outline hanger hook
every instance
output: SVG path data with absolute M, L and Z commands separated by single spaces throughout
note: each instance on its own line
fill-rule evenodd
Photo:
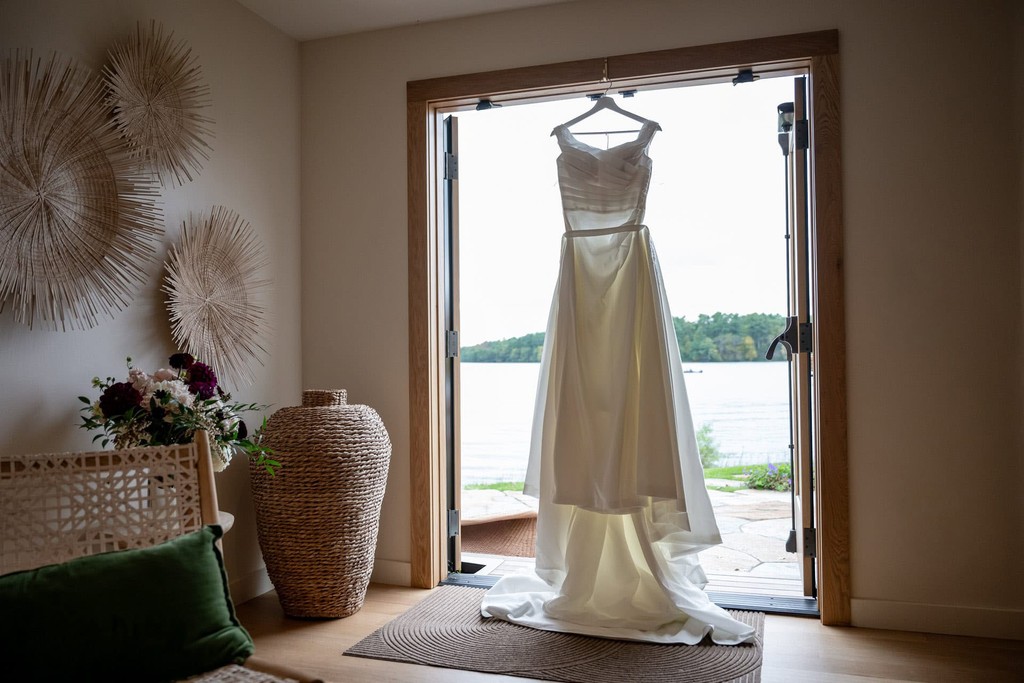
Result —
M 613 85 L 608 76 L 608 59 L 604 57 L 603 64 L 603 71 L 599 83 L 605 84 L 604 92 L 587 93 L 586 97 L 590 100 L 595 102 L 605 96 L 608 96 Z

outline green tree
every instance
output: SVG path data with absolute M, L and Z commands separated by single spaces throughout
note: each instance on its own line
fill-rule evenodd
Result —
M 784 330 L 786 320 L 782 316 L 766 314 L 755 314 L 744 316 L 745 328 L 742 332 L 752 338 L 758 356 L 763 357 L 772 340 Z
M 754 339 L 750 335 L 746 335 L 743 339 L 743 350 L 742 354 L 745 361 L 754 361 L 759 360 L 760 356 L 757 349 Z
M 474 346 L 464 347 L 459 351 L 463 362 L 540 362 L 545 334 L 541 332 L 498 341 L 488 341 Z
M 681 354 L 681 360 L 691 362 L 717 362 L 723 360 L 717 346 L 713 340 L 703 336 L 698 336 L 693 339 L 690 344 L 690 353 L 688 357 Z
M 683 318 L 675 318 L 674 325 L 680 348 L 681 359 L 686 362 L 745 361 L 763 360 L 763 354 L 771 340 L 782 330 L 784 323 L 783 316 L 768 314 L 749 314 L 743 315 L 718 312 L 710 315 L 701 313 L 694 322 L 688 321 Z
M 727 361 L 738 362 L 763 361 L 765 352 L 772 339 L 784 329 L 785 320 L 783 316 L 771 314 L 738 314 L 717 312 L 713 314 L 702 314 L 692 321 L 680 316 L 672 319 L 682 362 L 710 362 Z M 513 338 L 487 342 L 462 348 L 461 357 L 464 362 L 540 362 L 543 350 L 544 332 L 539 332 Z M 785 354 L 777 354 L 776 358 L 785 360 Z
M 715 344 L 719 351 L 719 355 L 723 361 L 732 362 L 743 361 L 742 352 L 743 344 L 740 335 L 733 333 L 723 333 L 714 338 Z
M 710 423 L 704 422 L 696 433 L 696 437 L 701 463 L 704 469 L 714 467 L 720 460 L 722 455 L 719 449 L 719 445 L 713 434 L 713 428 Z

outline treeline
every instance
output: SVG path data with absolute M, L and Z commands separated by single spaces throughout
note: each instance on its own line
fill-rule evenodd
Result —
M 519 337 L 497 341 L 489 341 L 473 346 L 461 348 L 460 353 L 463 362 L 540 362 L 544 341 L 545 333 L 539 332 Z
M 689 321 L 682 317 L 673 319 L 677 339 L 679 343 L 681 360 L 686 362 L 749 361 L 762 361 L 771 341 L 785 330 L 785 317 L 780 315 L 755 313 L 743 315 L 717 312 L 711 315 L 702 314 L 694 321 Z M 775 359 L 786 359 L 785 351 L 775 354 Z
M 711 315 L 702 314 L 691 322 L 684 317 L 672 318 L 682 362 L 757 361 L 764 360 L 764 354 L 772 340 L 783 331 L 785 323 L 784 316 L 769 314 L 728 314 L 719 312 Z M 540 332 L 500 341 L 490 341 L 460 349 L 462 362 L 540 362 L 545 334 Z M 786 354 L 782 351 L 774 356 L 777 360 L 786 358 Z

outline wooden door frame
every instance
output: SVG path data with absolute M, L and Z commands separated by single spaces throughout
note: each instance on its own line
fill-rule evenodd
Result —
M 442 416 L 444 404 L 442 335 L 444 312 L 438 277 L 444 262 L 438 232 L 436 112 L 440 109 L 471 105 L 484 98 L 494 101 L 554 98 L 568 92 L 593 90 L 605 83 L 640 85 L 679 82 L 690 79 L 710 82 L 731 78 L 741 69 L 753 69 L 755 73 L 804 69 L 809 77 L 812 221 L 811 229 L 812 307 L 814 324 L 815 418 L 814 453 L 816 478 L 815 503 L 818 531 L 819 609 L 824 625 L 850 624 L 849 504 L 847 458 L 847 429 L 839 59 L 838 30 L 816 32 L 606 57 L 408 82 L 407 86 L 410 423 L 411 531 L 411 585 L 430 589 L 443 579 L 446 571 L 444 527 L 446 473 Z

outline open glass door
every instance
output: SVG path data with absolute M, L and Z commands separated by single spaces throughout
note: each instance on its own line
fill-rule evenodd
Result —
M 443 250 L 445 266 L 443 270 L 444 284 L 444 338 L 440 346 L 446 357 L 444 383 L 447 408 L 446 443 L 448 478 L 448 501 L 445 532 L 448 537 L 448 571 L 461 572 L 460 513 L 462 488 L 460 446 L 461 442 L 459 331 L 460 327 L 458 299 L 459 284 L 458 247 L 459 242 L 458 197 L 458 121 L 455 116 L 446 116 L 443 121 L 441 135 L 443 168 L 438 175 L 442 183 L 441 199 L 442 219 L 445 225 Z
M 809 129 L 807 120 L 806 77 L 794 78 L 794 100 L 779 105 L 779 142 L 785 158 L 787 219 L 786 247 L 787 251 L 788 313 L 786 329 L 773 341 L 766 354 L 770 360 L 781 343 L 788 353 L 791 409 L 791 452 L 793 509 L 793 525 L 787 545 L 787 551 L 797 553 L 804 597 L 816 597 L 815 560 L 817 554 L 813 504 L 812 439 L 812 329 L 810 292 L 808 210 L 808 176 Z

